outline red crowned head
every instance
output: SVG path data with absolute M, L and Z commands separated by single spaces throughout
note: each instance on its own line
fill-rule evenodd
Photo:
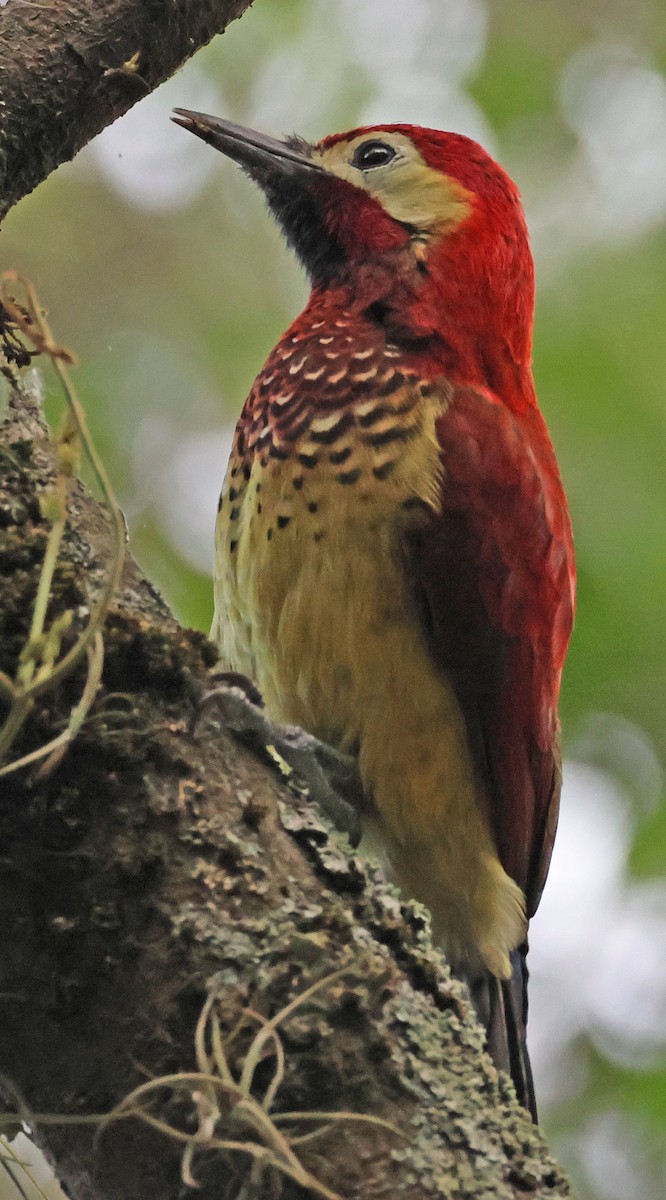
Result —
M 499 165 L 476 142 L 462 135 L 407 125 L 371 126 L 328 137 L 313 145 L 295 137 L 279 141 L 206 115 L 179 110 L 176 120 L 237 161 L 262 188 L 271 208 L 317 289 L 344 286 L 359 306 L 387 313 L 392 332 L 416 343 L 440 339 L 442 345 L 464 336 L 476 365 L 470 372 L 501 392 L 513 391 L 512 378 L 523 393 L 530 365 L 533 306 L 533 268 L 525 220 L 517 188 Z

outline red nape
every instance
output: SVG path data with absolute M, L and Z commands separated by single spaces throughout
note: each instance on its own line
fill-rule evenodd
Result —
M 429 238 L 425 260 L 417 264 L 408 251 L 413 231 L 392 218 L 380 204 L 359 187 L 329 176 L 319 186 L 319 199 L 328 229 L 340 240 L 348 261 L 347 279 L 356 305 L 382 303 L 388 314 L 387 327 L 420 345 L 416 354 L 420 367 L 430 374 L 445 373 L 457 382 L 493 391 L 513 411 L 524 411 L 536 404 L 530 366 L 534 301 L 534 273 L 526 224 L 518 190 L 500 166 L 477 143 L 461 135 L 404 125 L 366 127 L 323 140 L 322 148 L 363 135 L 397 132 L 411 139 L 428 166 L 462 185 L 469 197 L 470 213 L 455 230 L 445 229 Z

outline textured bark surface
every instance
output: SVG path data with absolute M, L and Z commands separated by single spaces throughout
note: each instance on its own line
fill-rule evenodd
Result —
M 307 799 L 286 787 L 273 771 L 209 721 L 195 737 L 188 728 L 215 653 L 201 634 L 179 628 L 159 597 L 130 561 L 106 629 L 103 686 L 90 717 L 61 766 L 45 781 L 25 770 L 0 781 L 0 1062 L 4 1073 L 33 1112 L 80 1114 L 107 1111 L 135 1086 L 156 1075 L 194 1068 L 194 1028 L 212 979 L 220 992 L 224 1031 L 233 1027 L 244 1005 L 269 1018 L 315 980 L 344 965 L 350 973 L 322 991 L 280 1027 L 287 1062 L 275 1109 L 363 1111 L 393 1121 L 406 1137 L 356 1122 L 334 1127 L 300 1152 L 312 1173 L 347 1200 L 373 1197 L 552 1198 L 569 1195 L 566 1180 L 487 1056 L 463 990 L 429 946 L 421 911 L 399 903 L 378 876 L 331 835 Z M 26 634 L 48 527 L 38 501 L 52 478 L 54 453 L 30 399 L 16 395 L 0 431 L 0 669 L 12 674 Z M 133 1119 L 115 1124 L 94 1145 L 91 1127 L 37 1127 L 37 1137 L 74 1200 L 163 1200 L 183 1194 L 178 1165 L 182 1148 Z M 51 614 L 73 607 L 82 621 L 109 559 L 109 531 L 104 511 L 79 487 L 75 487 L 69 527 L 54 584 Z M 201 1198 L 237 1198 L 250 1168 L 248 1157 L 237 1152 L 194 1158 Z M 44 694 L 13 753 L 26 753 L 59 731 L 82 686 L 75 677 L 52 695 Z M 304 1195 L 289 1179 L 274 1193 L 266 1176 L 243 1196 Z M 165 1093 L 157 1112 L 187 1126 L 187 1113 Z M 238 1072 L 250 1039 L 242 1033 L 231 1056 Z M 257 1073 L 259 1095 L 275 1065 L 270 1053 Z
M 251 0 L 54 0 L 47 3 L 12 0 L 0 9 L 0 218 L 62 162 L 70 160 L 90 139 L 166 79 L 196 51 L 247 9 Z

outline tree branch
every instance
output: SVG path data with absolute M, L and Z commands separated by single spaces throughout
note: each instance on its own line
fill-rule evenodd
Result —
M 130 561 L 105 630 L 104 680 L 94 708 L 62 763 L 44 779 L 25 770 L 0 779 L 0 1058 L 9 1108 L 76 1117 L 107 1112 L 139 1086 L 159 1076 L 201 1070 L 202 1029 L 196 1046 L 195 1032 L 205 1003 L 214 1016 L 233 1081 L 244 1079 L 250 1101 L 229 1101 L 231 1085 L 191 1083 L 151 1088 L 149 1117 L 182 1131 L 178 1142 L 137 1116 L 114 1122 L 96 1138 L 92 1125 L 34 1123 L 35 1135 L 74 1200 L 159 1200 L 179 1194 L 183 1153 L 192 1134 L 185 1168 L 200 1185 L 201 1200 L 268 1196 L 280 1182 L 285 1197 L 334 1194 L 346 1198 L 445 1196 L 552 1199 L 569 1195 L 568 1185 L 529 1120 L 482 1049 L 483 1036 L 462 989 L 430 947 L 421 910 L 399 902 L 378 875 L 331 835 L 305 796 L 286 787 L 268 768 L 213 724 L 194 737 L 190 723 L 215 653 L 202 635 L 179 628 L 152 587 Z M 26 636 L 48 529 L 39 501 L 54 478 L 54 451 L 30 398 L 15 392 L 0 441 L 0 667 L 11 679 Z M 84 621 L 104 576 L 112 536 L 104 511 L 76 484 L 49 607 L 50 621 L 67 607 Z M 24 755 L 59 732 L 83 687 L 83 672 L 42 696 L 12 753 Z M 291 1124 L 279 1114 L 323 1112 L 371 1115 L 397 1126 L 302 1117 Z M 274 1162 L 289 1153 L 321 1192 Z M 256 1110 L 268 1088 L 275 1093 L 269 1121 Z M 344 972 L 295 1005 L 311 985 L 342 968 Z M 257 1030 L 272 1017 L 274 1024 L 256 1044 Z M 222 1115 L 211 1120 L 211 1093 Z M 210 1148 L 200 1149 L 207 1120 Z
M 13 0 L 0 9 L 0 218 L 62 162 L 69 160 L 94 136 L 172 74 L 190 56 L 248 8 L 251 0 L 112 0 L 54 0 L 47 4 L 29 0 Z

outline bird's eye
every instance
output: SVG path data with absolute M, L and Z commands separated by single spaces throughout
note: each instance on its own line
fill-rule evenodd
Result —
M 371 140 L 363 143 L 357 147 L 351 161 L 351 165 L 362 170 L 366 170 L 386 165 L 397 155 L 393 147 L 379 140 Z

